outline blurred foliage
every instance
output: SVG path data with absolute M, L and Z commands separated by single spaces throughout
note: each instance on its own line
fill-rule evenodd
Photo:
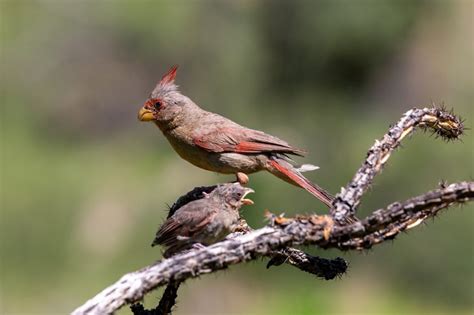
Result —
M 218 112 L 246 125 L 272 133 L 311 152 L 305 160 L 322 166 L 311 178 L 334 193 L 350 179 L 370 146 L 407 108 L 444 101 L 467 119 L 466 124 L 472 128 L 474 91 L 473 87 L 472 2 L 466 1 L 227 1 L 0 1 L 1 61 L 1 133 L 0 314 L 67 313 L 123 274 L 160 259 L 159 249 L 148 247 L 166 212 L 166 205 L 193 187 L 232 179 L 197 169 L 178 158 L 154 126 L 136 121 L 136 112 L 162 74 L 173 64 L 181 64 L 177 81 L 186 95 L 208 110 Z M 366 314 L 471 313 L 473 308 L 473 205 L 452 211 L 390 244 L 382 245 L 367 253 L 343 254 L 352 263 L 348 275 L 337 281 L 323 282 L 286 266 L 266 270 L 262 262 L 233 267 L 230 271 L 187 282 L 180 291 L 177 314 L 244 314 Z M 474 178 L 473 134 L 468 131 L 462 142 L 446 143 L 419 133 L 405 142 L 404 148 L 395 153 L 362 205 L 361 216 L 398 199 L 403 199 L 434 188 L 442 178 L 449 182 Z M 326 209 L 308 194 L 262 173 L 251 176 L 255 205 L 242 213 L 254 227 L 263 226 L 263 209 L 290 214 L 314 211 L 324 213 Z M 146 305 L 154 305 L 161 290 L 145 299 Z M 325 256 L 337 256 L 340 252 L 307 250 Z

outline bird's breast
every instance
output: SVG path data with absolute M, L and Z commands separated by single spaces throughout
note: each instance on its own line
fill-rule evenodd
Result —
M 187 137 L 185 131 L 176 128 L 170 132 L 164 133 L 173 148 L 181 158 L 200 168 L 219 173 L 228 174 L 234 174 L 238 172 L 242 172 L 250 174 L 259 171 L 263 169 L 266 156 L 259 154 L 243 154 L 231 152 L 210 152 L 200 147 L 195 145 L 191 137 Z
M 203 239 L 204 242 L 210 244 L 214 243 L 223 239 L 230 233 L 231 233 L 234 227 L 237 223 L 240 217 L 237 211 L 231 211 L 221 210 L 215 217 L 206 227 L 207 229 L 205 240 Z

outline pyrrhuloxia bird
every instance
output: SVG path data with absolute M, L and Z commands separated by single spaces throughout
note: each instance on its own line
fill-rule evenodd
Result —
M 224 239 L 233 229 L 240 220 L 239 210 L 243 205 L 254 204 L 250 199 L 245 199 L 246 195 L 254 191 L 237 182 L 217 186 L 211 193 L 205 194 L 204 198 L 192 201 L 177 209 L 163 224 L 158 231 L 152 245 L 163 245 L 168 248 L 164 253 L 164 257 L 169 257 L 177 252 L 190 248 L 197 244 L 202 245 L 209 245 Z
M 166 137 L 174 149 L 182 158 L 203 169 L 225 174 L 252 173 L 265 170 L 290 183 L 303 188 L 330 207 L 333 199 L 329 193 L 303 176 L 301 172 L 317 169 L 316 166 L 306 164 L 300 167 L 296 167 L 287 155 L 294 155 L 303 156 L 305 152 L 290 145 L 285 141 L 260 131 L 247 128 L 217 114 L 205 111 L 196 105 L 192 100 L 180 93 L 174 82 L 176 77 L 177 67 L 173 66 L 161 79 L 139 112 L 138 117 L 140 121 L 153 121 Z

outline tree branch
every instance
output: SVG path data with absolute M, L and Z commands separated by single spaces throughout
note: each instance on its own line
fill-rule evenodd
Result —
M 270 258 L 270 260 L 267 264 L 267 269 L 273 266 L 278 266 L 285 263 L 297 268 L 302 271 L 309 273 L 326 280 L 331 280 L 345 273 L 347 269 L 347 263 L 344 259 L 339 257 L 335 259 L 327 259 L 311 255 L 299 249 L 289 247 L 279 250 L 271 251 L 264 255 L 265 256 Z M 226 239 L 232 239 L 249 232 L 254 231 L 247 224 L 245 220 L 241 218 L 239 229 L 241 231 L 230 234 Z
M 134 304 L 130 307 L 134 315 L 166 315 L 171 313 L 171 308 L 175 305 L 177 296 L 177 292 L 179 287 L 182 282 L 176 281 L 172 281 L 168 283 L 168 284 L 159 303 L 157 307 L 152 310 L 145 310 L 142 304 Z
M 267 267 L 280 265 L 283 263 L 287 263 L 298 268 L 302 271 L 315 275 L 326 280 L 331 280 L 345 273 L 348 267 L 346 261 L 340 257 L 333 259 L 327 259 L 316 256 L 313 256 L 294 248 L 288 247 L 281 250 L 277 251 L 273 255 L 272 259 L 268 262 Z
M 442 209 L 474 199 L 474 182 L 462 182 L 439 188 L 403 202 L 396 202 L 385 208 L 377 210 L 363 220 L 352 220 L 362 196 L 400 142 L 417 127 L 428 128 L 446 140 L 457 139 L 463 132 L 463 122 L 452 114 L 438 108 L 425 108 L 408 110 L 395 126 L 391 127 L 386 135 L 372 146 L 364 163 L 352 180 L 336 197 L 330 216 L 309 215 L 290 218 L 267 214 L 271 224 L 263 228 L 253 231 L 248 227 L 230 236 L 225 240 L 202 249 L 192 249 L 123 276 L 120 280 L 97 295 L 75 310 L 72 314 L 103 314 L 112 313 L 124 305 L 141 300 L 145 294 L 158 287 L 169 284 L 160 304 L 167 305 L 164 309 L 169 312 L 174 303 L 179 283 L 185 280 L 226 268 L 231 265 L 248 261 L 264 256 L 272 257 L 268 265 L 278 265 L 284 262 L 321 277 L 334 278 L 348 267 L 343 259 L 328 260 L 311 256 L 299 250 L 287 247 L 301 245 L 316 245 L 322 248 L 337 248 L 343 250 L 357 250 L 369 248 L 386 240 L 392 239 L 405 230 L 413 228 L 428 218 L 435 216 Z M 174 211 L 185 203 L 200 197 L 202 192 L 214 186 L 197 188 L 181 198 L 170 208 L 170 212 Z
M 344 223 L 355 215 L 357 208 L 363 195 L 371 185 L 375 176 L 380 173 L 384 165 L 388 160 L 391 154 L 400 144 L 403 139 L 414 131 L 416 127 L 430 130 L 437 135 L 447 140 L 451 140 L 458 139 L 463 132 L 464 128 L 462 120 L 454 115 L 453 112 L 446 112 L 445 109 L 433 107 L 420 109 L 414 108 L 406 112 L 398 122 L 388 130 L 382 139 L 376 141 L 374 145 L 369 149 L 366 159 L 353 178 L 348 184 L 336 197 L 330 212 L 337 223 Z
M 348 225 L 332 225 L 332 219 L 328 216 L 300 216 L 293 218 L 288 218 L 273 216 L 271 225 L 234 238 L 220 242 L 202 249 L 189 251 L 158 262 L 152 265 L 125 275 L 113 285 L 107 288 L 72 313 L 76 315 L 83 314 L 109 314 L 126 304 L 141 300 L 144 295 L 157 287 L 162 286 L 172 281 L 181 281 L 226 268 L 231 265 L 252 260 L 270 253 L 275 250 L 294 245 L 317 245 L 324 248 L 355 249 L 368 248 L 360 244 L 376 245 L 387 239 L 391 239 L 400 232 L 418 225 L 420 221 L 436 215 L 438 211 L 451 205 L 465 202 L 474 199 L 474 182 L 461 182 L 429 192 L 401 203 L 395 203 L 384 209 L 378 210 L 364 220 Z M 325 229 L 329 226 L 333 226 L 330 234 L 327 238 Z

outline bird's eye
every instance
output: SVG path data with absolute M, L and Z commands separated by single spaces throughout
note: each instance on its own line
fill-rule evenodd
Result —
M 158 110 L 162 105 L 163 104 L 159 101 L 156 101 L 154 104 L 154 108 Z

